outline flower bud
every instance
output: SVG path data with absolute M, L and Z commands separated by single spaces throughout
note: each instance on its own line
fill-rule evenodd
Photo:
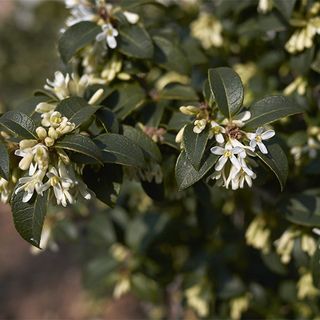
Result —
M 70 163 L 70 159 L 64 150 L 62 149 L 57 148 L 56 150 L 60 158 L 64 164 L 68 165 Z
M 197 115 L 200 111 L 201 110 L 197 107 L 193 106 L 182 106 L 179 108 L 182 113 L 188 115 Z
M 104 93 L 104 91 L 101 87 L 101 89 L 98 89 L 93 95 L 90 99 L 88 103 L 88 104 L 93 105 L 100 103 Z
M 38 127 L 36 130 L 36 132 L 40 140 L 44 140 L 47 136 L 47 132 L 45 128 L 42 127 Z
M 58 139 L 59 136 L 58 135 L 57 131 L 52 127 L 50 127 L 48 131 L 48 136 L 54 140 Z
M 44 141 L 46 146 L 49 147 L 53 146 L 55 141 L 55 140 L 49 137 L 46 137 Z
M 19 145 L 20 149 L 24 149 L 33 147 L 38 143 L 37 140 L 31 139 L 24 139 L 19 142 Z
M 46 102 L 42 102 L 38 104 L 37 105 L 35 109 L 36 112 L 41 113 L 46 113 L 54 110 L 56 106 L 55 104 L 50 104 Z

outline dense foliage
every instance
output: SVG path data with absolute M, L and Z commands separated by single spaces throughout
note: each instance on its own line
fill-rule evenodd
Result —
M 320 26 L 320 3 L 316 1 L 292 0 L 228 1 L 148 0 L 123 1 L 65 0 L 69 14 L 57 45 L 66 70 L 59 71 L 18 110 L 11 110 L 1 116 L 0 190 L 2 202 L 10 202 L 16 229 L 24 239 L 36 247 L 57 249 L 57 242 L 76 240 L 83 252 L 85 285 L 101 297 L 112 290 L 116 298 L 130 291 L 146 302 L 150 318 L 297 318 L 313 318 L 319 315 L 320 263 L 320 190 L 318 186 L 320 138 L 320 99 L 319 84 L 320 62 L 319 40 Z

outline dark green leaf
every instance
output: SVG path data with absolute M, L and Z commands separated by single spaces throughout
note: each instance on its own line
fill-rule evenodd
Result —
M 209 135 L 209 128 L 204 129 L 201 133 L 198 134 L 193 132 L 194 124 L 190 124 L 185 127 L 185 128 L 183 136 L 183 143 L 187 157 L 196 170 L 199 170 L 201 162 L 207 143 Z
M 90 119 L 90 117 L 98 111 L 102 106 L 92 106 L 88 104 L 85 100 L 79 97 L 71 97 L 64 100 L 59 103 L 56 109 L 56 111 L 58 111 L 64 116 L 68 118 L 68 120 L 76 125 L 76 128 L 80 126 L 85 122 Z
M 24 192 L 20 191 L 12 196 L 11 203 L 12 210 L 15 227 L 18 232 L 26 241 L 39 248 L 40 248 L 40 242 L 42 230 L 47 208 L 49 191 L 44 192 L 43 196 L 37 194 L 27 203 L 22 202 Z
M 124 125 L 123 128 L 123 134 L 128 138 L 138 144 L 147 155 L 155 160 L 156 161 L 160 163 L 162 158 L 161 153 L 156 143 L 148 136 L 143 132 L 142 131 L 132 127 Z
M 156 45 L 154 58 L 155 62 L 164 68 L 170 71 L 175 71 L 182 74 L 188 74 L 190 70 L 190 66 L 188 61 L 185 55 L 179 47 L 174 44 L 169 40 L 163 37 L 159 36 L 154 36 L 153 39 Z
M 98 34 L 102 31 L 100 26 L 93 22 L 87 21 L 83 21 L 74 25 L 69 28 L 64 32 L 59 40 L 58 46 L 61 57 L 64 62 L 67 63 L 77 51 L 94 40 Z
M 211 91 L 220 110 L 226 117 L 230 118 L 238 112 L 242 105 L 244 96 L 243 87 L 240 77 L 231 68 L 223 67 L 219 67 L 221 68 L 209 69 L 208 74 L 208 78 Z
M 104 107 L 100 109 L 96 114 L 97 117 L 102 124 L 105 130 L 105 131 L 113 133 L 119 133 L 119 123 L 117 119 L 115 114 L 112 111 L 105 107 Z
M 152 58 L 153 54 L 153 44 L 150 37 L 148 33 L 143 26 L 139 25 L 126 25 L 119 28 L 120 38 L 118 46 L 118 50 L 125 55 L 134 58 L 143 59 L 147 59 Z
M 131 166 L 138 167 L 142 167 L 145 163 L 144 155 L 141 149 L 135 142 L 124 136 L 117 134 L 103 134 L 94 139 L 103 152 L 103 161 L 106 163 L 114 163 Z
M 56 142 L 55 147 L 64 149 L 68 150 L 85 155 L 85 156 L 93 159 L 101 163 L 102 161 L 102 154 L 101 152 L 94 142 L 87 136 L 86 136 L 79 134 L 72 134 L 64 137 Z
M 256 153 L 259 158 L 268 166 L 275 175 L 280 183 L 281 191 L 283 190 L 287 179 L 288 173 L 288 163 L 286 155 L 282 149 L 278 144 L 272 144 L 267 146 L 269 153 L 267 154 L 263 154 L 260 152 Z
M 0 176 L 7 180 L 8 182 L 9 178 L 10 168 L 9 155 L 8 150 L 4 143 L 0 141 Z
M 195 170 L 193 166 L 190 161 L 187 157 L 185 151 L 182 151 L 177 160 L 175 169 L 175 173 L 177 184 L 180 190 L 186 189 L 204 177 L 207 172 L 213 167 L 217 160 L 218 156 L 211 154 L 208 157 L 204 162 L 199 171 Z
M 296 0 L 274 0 L 274 4 L 275 6 L 284 17 L 289 21 L 290 18 L 296 2 Z
M 304 108 L 296 103 L 294 100 L 287 97 L 281 96 L 270 96 L 262 99 L 254 103 L 249 109 L 251 113 L 251 118 L 246 122 L 245 129 L 254 129 L 258 127 L 275 121 L 284 117 L 303 112 Z
M 320 227 L 320 198 L 313 195 L 301 194 L 296 196 L 291 197 L 282 203 L 284 213 L 286 217 L 290 222 L 300 225 L 312 227 Z
M 83 174 L 84 181 L 91 190 L 96 194 L 97 198 L 112 208 L 115 205 L 119 194 L 123 176 L 122 169 L 119 165 L 111 164 L 106 164 L 97 170 L 95 170 L 89 167 L 85 167 Z
M 159 94 L 158 98 L 161 100 L 192 100 L 197 101 L 198 99 L 197 93 L 195 91 L 192 87 L 175 83 L 170 83 L 172 84 L 167 85 L 164 89 L 159 92 Z
M 19 137 L 32 139 L 37 137 L 35 132 L 36 128 L 36 124 L 34 122 L 30 117 L 23 113 L 16 111 L 9 111 L 0 117 L 0 125 L 11 132 L 19 136 Z
M 113 109 L 111 110 L 116 114 L 119 119 L 124 119 L 132 112 L 143 104 L 145 99 L 145 93 L 143 89 L 139 85 L 135 84 L 126 84 L 116 88 L 116 91 L 109 96 L 103 104 Z
M 132 286 L 132 290 L 138 298 L 143 300 L 144 301 L 149 301 L 155 303 L 159 300 L 160 296 L 160 291 L 158 285 L 156 281 L 147 277 L 144 274 L 140 273 L 136 273 L 138 274 L 134 274 L 131 278 Z

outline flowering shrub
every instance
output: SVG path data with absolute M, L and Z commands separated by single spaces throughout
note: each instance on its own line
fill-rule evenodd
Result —
M 318 185 L 320 140 L 319 111 L 320 106 L 319 83 L 320 62 L 319 39 L 320 3 L 316 1 L 282 0 L 245 1 L 235 5 L 233 1 L 151 0 L 120 1 L 88 0 L 65 0 L 69 14 L 57 45 L 66 69 L 58 72 L 18 110 L 8 111 L 1 116 L 0 198 L 2 202 L 10 202 L 16 229 L 24 239 L 37 248 L 57 248 L 57 242 L 81 238 L 85 260 L 84 277 L 86 286 L 101 296 L 111 289 L 116 298 L 129 291 L 148 303 L 149 318 L 294 318 L 313 318 L 319 315 L 320 271 L 319 189 Z M 71 205 L 73 210 L 60 210 Z

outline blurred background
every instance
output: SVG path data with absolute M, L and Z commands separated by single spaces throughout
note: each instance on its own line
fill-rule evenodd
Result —
M 115 319 L 128 318 L 128 314 L 141 318 L 142 315 L 139 306 L 133 298 L 128 296 L 116 303 L 103 301 L 99 302 L 92 300 L 82 288 L 80 262 L 72 246 L 61 248 L 56 252 L 48 251 L 35 255 L 31 253 L 31 248 L 15 231 L 9 206 L 0 205 L 0 319 L 106 319 Z M 15 107 L 31 96 L 35 89 L 42 88 L 47 78 L 51 78 L 54 72 L 61 68 L 56 46 L 60 28 L 62 28 L 67 13 L 63 1 L 37 0 L 0 0 L 0 102 L 1 112 Z

